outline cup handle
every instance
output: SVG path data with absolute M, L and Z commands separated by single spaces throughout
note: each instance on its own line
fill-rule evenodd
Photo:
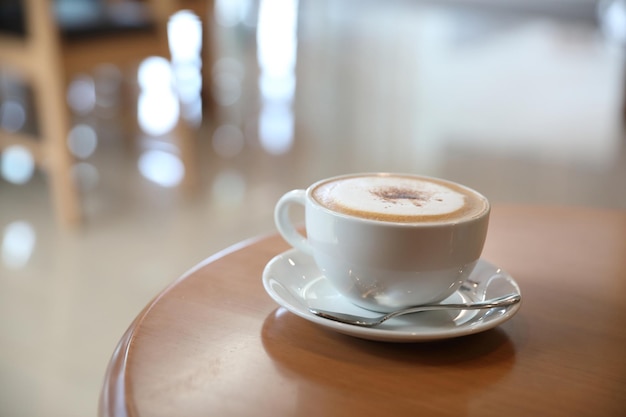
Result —
M 294 204 L 306 205 L 306 191 L 300 189 L 298 190 L 293 190 L 283 195 L 279 200 L 276 205 L 274 213 L 274 219 L 278 230 L 284 239 L 295 248 L 309 255 L 313 254 L 312 248 L 306 237 L 298 231 L 292 222 L 289 216 L 289 208 Z

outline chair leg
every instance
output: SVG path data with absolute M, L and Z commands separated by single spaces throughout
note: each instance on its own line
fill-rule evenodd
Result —
M 82 220 L 81 206 L 76 182 L 72 173 L 73 162 L 67 144 L 67 139 L 70 129 L 71 118 L 69 109 L 65 101 L 64 82 L 61 75 L 56 73 L 51 68 L 47 75 L 34 80 L 36 100 L 40 123 L 40 132 L 43 143 L 45 159 L 43 163 L 48 178 L 51 197 L 57 220 L 65 227 L 72 228 L 78 226 Z
M 182 162 L 185 170 L 185 174 L 181 184 L 183 192 L 192 195 L 196 191 L 200 181 L 199 174 L 199 168 L 196 142 L 195 131 L 181 115 L 174 129 L 174 136 L 177 142 Z
M 47 168 L 49 178 L 50 190 L 52 195 L 53 203 L 56 215 L 59 222 L 66 227 L 73 228 L 79 226 L 82 221 L 82 216 L 79 195 L 72 171 L 72 159 L 67 152 L 60 149 L 56 149 L 49 153 L 50 157 Z

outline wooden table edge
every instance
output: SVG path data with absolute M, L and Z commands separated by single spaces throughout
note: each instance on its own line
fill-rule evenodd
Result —
M 181 281 L 203 267 L 233 253 L 248 247 L 263 240 L 269 239 L 275 233 L 269 233 L 238 242 L 210 256 L 194 266 L 171 283 L 148 303 L 133 321 L 121 338 L 113 352 L 106 370 L 104 380 L 99 398 L 98 417 L 129 417 L 139 415 L 132 402 L 128 400 L 128 387 L 126 383 L 126 367 L 136 331 L 153 307 L 164 296 Z

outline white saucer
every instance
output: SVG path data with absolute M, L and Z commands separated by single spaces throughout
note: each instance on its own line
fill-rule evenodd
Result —
M 392 342 L 410 342 L 429 341 L 457 337 L 481 332 L 495 327 L 511 318 L 520 309 L 520 302 L 512 306 L 483 310 L 456 310 L 424 312 L 393 318 L 375 328 L 366 328 L 340 323 L 319 317 L 309 312 L 308 307 L 364 316 L 375 316 L 379 314 L 356 306 L 337 293 L 330 283 L 317 267 L 311 257 L 295 249 L 291 249 L 273 258 L 266 266 L 263 273 L 263 284 L 269 295 L 279 304 L 293 313 L 305 319 L 341 333 L 365 339 Z M 472 274 L 459 290 L 442 302 L 456 303 L 481 301 L 485 299 L 513 293 L 520 293 L 519 286 L 509 274 L 481 258 Z

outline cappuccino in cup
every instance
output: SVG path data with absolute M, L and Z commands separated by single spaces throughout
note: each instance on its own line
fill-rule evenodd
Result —
M 445 180 L 407 174 L 367 173 L 341 176 L 319 181 L 305 190 L 294 190 L 284 195 L 276 205 L 275 220 L 279 232 L 292 246 L 313 257 L 320 271 L 339 293 L 358 306 L 372 310 L 386 312 L 418 304 L 441 301 L 454 293 L 468 277 L 481 254 L 486 237 L 490 207 L 488 200 L 481 194 L 465 186 Z M 290 221 L 289 209 L 294 205 L 305 206 L 306 237 Z
M 312 190 L 312 197 L 322 206 L 332 211 L 369 220 L 389 222 L 409 223 L 420 222 L 455 221 L 480 215 L 488 208 L 487 199 L 460 185 L 436 179 L 394 174 L 386 175 L 360 175 L 334 179 L 322 182 Z

